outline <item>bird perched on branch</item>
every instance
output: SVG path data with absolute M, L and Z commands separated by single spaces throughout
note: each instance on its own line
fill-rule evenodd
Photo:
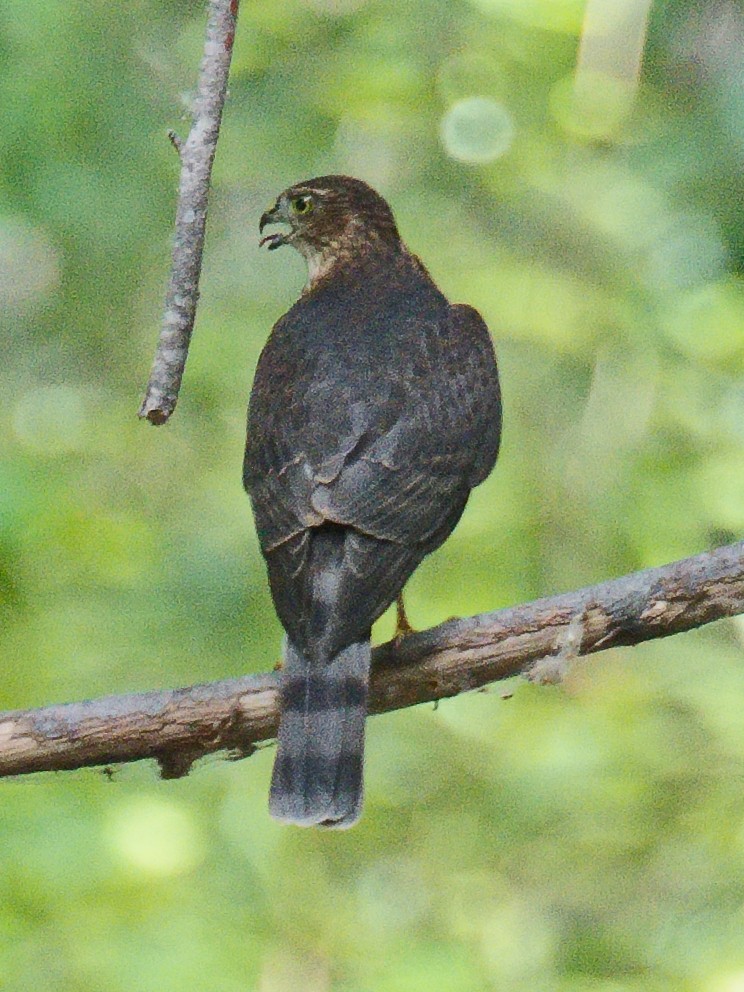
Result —
M 298 301 L 275 325 L 259 360 L 249 407 L 243 482 L 250 495 L 275 607 L 286 634 L 281 683 L 281 718 L 270 795 L 270 813 L 279 820 L 304 826 L 349 827 L 361 814 L 364 734 L 371 652 L 370 627 L 395 599 L 419 563 L 448 537 L 462 515 L 471 490 L 485 479 L 495 463 L 501 434 L 501 404 L 495 356 L 486 324 L 474 308 L 449 304 L 418 259 L 404 246 L 388 203 L 364 182 L 344 176 L 326 176 L 299 183 L 284 191 L 260 220 L 261 234 L 267 225 L 283 225 L 260 241 L 271 250 L 291 244 L 307 261 L 308 281 Z

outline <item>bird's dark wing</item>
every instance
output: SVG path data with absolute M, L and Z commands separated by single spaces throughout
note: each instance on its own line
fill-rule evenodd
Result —
M 399 351 L 365 376 L 341 367 L 320 370 L 298 349 L 282 348 L 279 357 L 267 346 L 258 368 L 252 401 L 245 469 L 246 484 L 252 496 L 263 547 L 268 551 L 309 527 L 329 521 L 347 525 L 379 538 L 407 543 L 424 543 L 439 531 L 450 514 L 452 494 L 463 488 L 468 491 L 486 478 L 496 460 L 501 430 L 501 407 L 495 359 L 489 333 L 480 315 L 471 306 L 453 305 L 444 310 L 439 321 L 411 322 L 398 330 Z
M 495 461 L 500 437 L 500 401 L 495 360 L 488 330 L 475 309 L 443 303 L 421 319 L 417 311 L 400 317 L 393 309 L 382 333 L 361 350 L 366 364 L 355 363 L 355 352 L 325 340 L 322 349 L 314 350 L 307 336 L 293 335 L 291 347 L 283 335 L 294 330 L 279 323 L 261 358 L 252 396 L 245 473 L 279 615 L 292 636 L 304 643 L 312 639 L 308 626 L 314 592 L 313 529 L 337 525 L 346 531 L 342 572 L 344 588 L 336 591 L 337 616 L 332 625 L 339 635 L 359 636 L 385 609 L 422 559 L 451 533 L 465 506 L 471 489 L 485 478 Z
M 404 364 L 404 399 L 398 403 L 393 424 L 361 441 L 344 460 L 335 480 L 317 483 L 311 495 L 312 507 L 329 520 L 355 527 L 378 538 L 433 550 L 448 536 L 458 520 L 471 489 L 483 481 L 490 472 L 497 457 L 501 431 L 501 403 L 495 357 L 486 325 L 475 309 L 461 305 L 450 306 L 439 327 L 423 327 L 415 338 L 417 353 Z

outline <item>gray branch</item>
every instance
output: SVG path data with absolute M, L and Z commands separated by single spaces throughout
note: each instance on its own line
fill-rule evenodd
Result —
M 210 0 L 206 36 L 191 129 L 184 142 L 171 130 L 169 137 L 180 157 L 181 169 L 171 272 L 160 336 L 150 378 L 138 415 L 154 424 L 165 424 L 175 408 L 187 357 L 197 307 L 211 173 L 227 87 L 239 0 Z
M 670 636 L 744 611 L 744 541 L 704 554 L 555 597 L 444 624 L 378 647 L 374 652 L 370 712 L 377 713 L 442 699 L 522 673 L 541 681 L 555 681 L 573 658 L 614 647 L 634 645 L 649 639 Z M 276 673 L 268 673 L 172 690 L 156 691 L 0 714 L 0 776 L 110 764 L 153 758 L 159 762 L 163 777 L 179 777 L 187 773 L 194 760 L 212 752 L 227 751 L 234 757 L 248 756 L 260 743 L 274 737 L 278 718 Z

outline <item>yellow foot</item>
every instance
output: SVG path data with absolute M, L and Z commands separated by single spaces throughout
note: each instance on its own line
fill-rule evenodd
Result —
M 405 637 L 415 631 L 408 619 L 406 612 L 402 593 L 400 593 L 396 600 L 397 615 L 396 620 L 396 625 L 394 641 L 399 644 Z

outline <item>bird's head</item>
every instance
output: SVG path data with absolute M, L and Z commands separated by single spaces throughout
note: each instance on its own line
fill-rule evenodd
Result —
M 386 201 L 363 181 L 344 176 L 324 176 L 295 184 L 280 194 L 273 206 L 261 216 L 259 228 L 261 234 L 268 225 L 282 225 L 283 230 L 263 236 L 260 243 L 271 250 L 287 245 L 294 246 L 305 258 L 308 265 L 309 285 L 313 285 L 340 261 L 349 261 L 371 250 L 383 248 L 396 249 L 400 246 L 400 239 L 392 212 Z

